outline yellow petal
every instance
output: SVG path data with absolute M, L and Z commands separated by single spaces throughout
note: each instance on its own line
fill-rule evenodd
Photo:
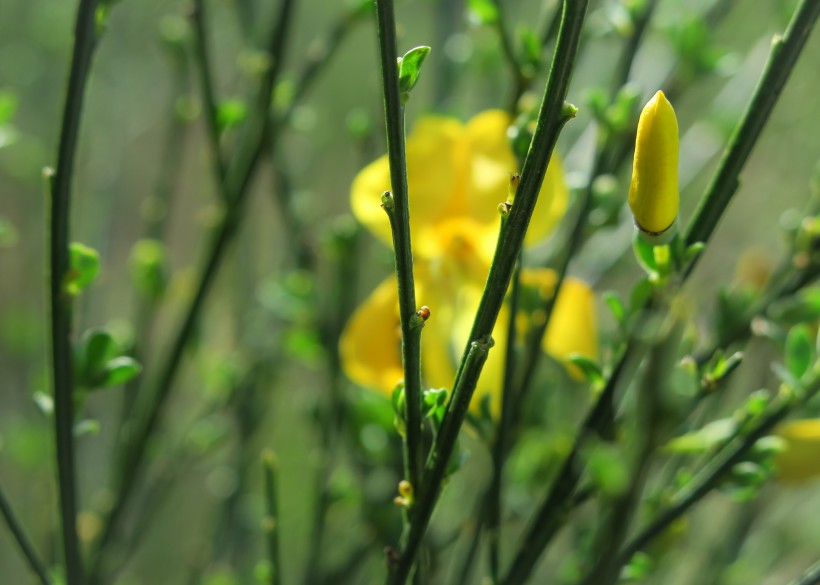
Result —
M 396 278 L 392 276 L 380 284 L 353 314 L 347 324 L 340 338 L 339 348 L 343 370 L 349 379 L 363 386 L 380 392 L 389 397 L 397 383 L 403 379 L 403 372 L 401 356 L 401 335 Z
M 799 483 L 820 476 L 820 419 L 795 420 L 782 424 L 776 429 L 775 434 L 783 439 L 786 445 L 784 451 L 777 454 L 775 461 L 778 479 L 787 483 Z
M 407 141 L 408 186 L 410 194 L 411 237 L 419 253 L 424 254 L 425 250 L 421 243 L 423 229 L 435 224 L 440 218 L 450 216 L 461 204 L 466 178 L 466 154 L 468 149 L 464 127 L 458 120 L 444 117 L 426 117 L 419 120 Z M 359 221 L 387 245 L 392 245 L 392 237 L 387 215 L 380 206 L 382 192 L 391 189 L 388 159 L 385 155 L 365 167 L 354 179 L 351 190 L 351 204 L 353 212 Z
M 652 233 L 660 233 L 668 229 L 677 217 L 679 204 L 678 183 L 678 158 L 679 150 L 678 127 L 675 112 L 662 91 L 658 91 L 642 110 L 638 124 L 632 176 L 628 200 L 636 223 L 642 230 Z
M 501 110 L 489 110 L 475 116 L 467 125 L 471 148 L 470 171 L 470 186 L 466 208 L 470 218 L 476 222 L 491 227 L 496 231 L 498 226 L 498 204 L 506 200 L 507 196 L 510 174 L 520 170 L 510 145 L 507 130 L 511 122 L 509 115 Z M 542 240 L 551 233 L 566 210 L 568 199 L 568 189 L 565 182 L 560 158 L 554 153 L 541 188 L 538 200 L 524 244 L 532 244 Z M 496 240 L 490 239 L 488 244 L 494 248 Z

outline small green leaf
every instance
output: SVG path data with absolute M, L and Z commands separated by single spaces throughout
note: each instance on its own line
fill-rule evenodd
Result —
M 616 445 L 602 442 L 589 443 L 585 448 L 585 453 L 588 471 L 594 484 L 599 487 L 603 493 L 615 496 L 622 494 L 628 489 L 631 480 L 628 465 L 623 452 Z
M 100 376 L 107 362 L 114 358 L 119 351 L 118 347 L 112 335 L 107 330 L 94 329 L 86 331 L 76 346 L 77 360 L 76 366 L 78 383 L 82 386 L 91 387 L 92 381 L 97 380 Z
M 219 132 L 221 133 L 230 128 L 240 124 L 247 118 L 248 112 L 247 105 L 241 99 L 235 98 L 233 99 L 227 99 L 220 102 L 217 107 L 216 115 Z
M 630 313 L 634 313 L 642 308 L 648 301 L 651 296 L 654 289 L 653 285 L 647 278 L 643 278 L 634 285 L 630 295 Z
M 541 60 L 541 44 L 538 36 L 532 28 L 523 24 L 516 27 L 516 36 L 518 43 L 522 63 L 532 69 L 528 73 L 534 74 L 538 68 Z
M 15 94 L 7 90 L 0 90 L 0 126 L 3 126 L 10 122 L 16 112 L 19 101 Z
M 801 291 L 793 296 L 775 302 L 771 304 L 767 312 L 769 317 L 779 323 L 786 325 L 790 325 L 813 321 L 820 319 L 820 288 L 816 287 L 811 287 Z
M 813 336 L 807 325 L 802 324 L 794 327 L 789 331 L 786 341 L 784 358 L 786 366 L 790 373 L 798 380 L 803 377 L 813 364 L 815 359 L 815 341 Z
M 470 19 L 477 24 L 486 25 L 494 24 L 498 20 L 499 14 L 496 4 L 491 0 L 468 0 L 468 8 Z
M 101 424 L 99 421 L 90 419 L 84 419 L 74 424 L 73 433 L 74 438 L 79 438 L 88 435 L 99 435 L 101 428 Z
M 620 324 L 624 324 L 626 317 L 626 310 L 622 299 L 616 292 L 612 291 L 603 292 L 603 298 L 617 322 Z
M 642 269 L 651 277 L 658 274 L 659 270 L 656 262 L 655 247 L 650 244 L 643 238 L 638 230 L 635 230 L 633 241 L 633 249 L 635 257 Z
M 408 51 L 404 56 L 399 59 L 399 90 L 405 103 L 418 80 L 423 63 L 431 49 L 427 46 L 419 46 Z
M 579 369 L 585 380 L 592 384 L 596 388 L 604 386 L 604 378 L 603 373 L 599 364 L 587 357 L 579 354 L 572 354 L 566 359 Z
M 94 387 L 111 387 L 121 385 L 126 383 L 138 375 L 142 369 L 141 365 L 133 358 L 126 356 L 122 356 L 111 360 L 106 363 Z
M 135 243 L 132 249 L 130 259 L 131 276 L 135 289 L 147 300 L 154 302 L 162 297 L 166 289 L 168 280 L 167 273 L 167 259 L 164 245 L 159 241 L 151 239 L 144 239 Z
M 732 417 L 717 420 L 707 424 L 700 429 L 672 439 L 663 449 L 667 452 L 682 454 L 693 454 L 697 455 L 707 453 L 723 444 L 734 436 L 738 429 L 738 420 Z
M 64 279 L 64 290 L 69 294 L 73 296 L 77 295 L 93 283 L 99 272 L 100 262 L 98 253 L 94 249 L 79 243 L 70 243 L 69 250 L 69 270 Z

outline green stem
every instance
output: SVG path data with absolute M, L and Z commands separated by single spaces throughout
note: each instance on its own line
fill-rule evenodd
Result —
M 791 585 L 816 585 L 820 584 L 820 559 L 809 568 L 808 568 L 804 574 L 792 582 Z
M 264 527 L 266 534 L 266 542 L 268 558 L 271 564 L 272 571 L 270 585 L 282 585 L 279 539 L 279 521 L 277 484 L 278 466 L 275 455 L 272 451 L 266 450 L 262 456 L 265 486 L 266 515 L 264 521 Z M 316 558 L 311 560 L 315 562 Z
M 434 509 L 437 498 L 459 430 L 454 425 L 440 429 L 437 439 L 452 447 L 447 451 L 433 449 L 425 467 L 424 481 L 414 506 L 409 530 L 397 564 L 389 569 L 388 585 L 403 585 L 411 570 Z M 463 418 L 469 407 L 471 395 L 465 388 L 476 385 L 493 341 L 489 337 L 485 340 L 473 342 L 463 365 L 463 373 L 453 393 L 457 400 L 455 404 L 451 403 L 452 411 Z
M 739 177 L 774 107 L 820 13 L 820 3 L 816 0 L 801 0 L 794 13 L 784 35 L 775 39 L 770 55 L 749 105 L 730 140 L 716 173 L 700 202 L 686 230 L 685 241 L 687 245 L 708 241 L 739 185 Z M 687 274 L 693 269 L 699 256 L 687 268 Z
M 42 585 L 52 585 L 47 569 L 27 537 L 21 525 L 14 514 L 10 504 L 1 487 L 0 489 L 0 512 L 3 516 L 9 529 L 21 552 L 27 561 L 32 572 L 36 574 Z
M 494 23 L 496 31 L 498 34 L 503 55 L 513 78 L 513 89 L 507 110 L 513 117 L 516 112 L 518 101 L 528 85 L 528 78 L 524 73 L 516 55 L 513 43 L 506 29 L 503 7 L 500 0 L 492 0 L 495 5 L 497 16 Z
M 501 308 L 537 199 L 550 157 L 561 130 L 572 114 L 563 108 L 576 55 L 587 6 L 587 0 L 571 1 L 564 1 L 561 27 L 551 68 L 534 135 L 522 171 L 515 204 L 503 223 L 493 261 L 472 329 L 447 407 L 447 411 L 426 464 L 423 484 L 416 502 L 407 539 L 396 566 L 391 568 L 389 584 L 400 585 L 404 583 L 411 568 L 435 506 L 451 455 L 470 403 L 491 342 L 491 334 Z
M 124 444 L 117 471 L 116 499 L 105 524 L 95 560 L 99 561 L 99 553 L 105 548 L 115 532 L 135 483 L 144 466 L 146 449 L 169 397 L 184 353 L 226 252 L 236 234 L 251 182 L 267 140 L 273 132 L 270 121 L 269 108 L 272 92 L 281 71 L 294 0 L 283 0 L 277 15 L 277 20 L 268 49 L 272 64 L 262 79 L 242 143 L 225 176 L 227 199 L 225 216 L 210 237 L 207 256 L 200 274 L 196 292 L 168 351 L 166 360 L 152 392 L 143 394 L 146 398 L 138 404 L 133 431 Z M 95 577 L 99 568 L 95 566 Z
M 392 209 L 385 205 L 391 223 L 397 278 L 402 338 L 402 356 L 404 371 L 404 386 L 407 417 L 405 442 L 406 446 L 405 473 L 414 490 L 419 490 L 423 458 L 422 445 L 420 350 L 421 327 L 416 316 L 416 305 L 409 217 L 410 217 L 405 145 L 404 110 L 399 89 L 394 9 L 392 0 L 376 0 L 376 13 L 384 96 L 384 105 L 392 197 Z
M 792 408 L 798 404 L 804 404 L 820 392 L 820 376 L 816 375 L 807 386 L 800 400 L 796 402 L 793 398 L 781 396 L 779 401 L 763 419 L 749 433 L 736 438 L 713 458 L 704 468 L 674 499 L 675 503 L 661 514 L 628 543 L 620 553 L 621 564 L 627 564 L 634 554 L 642 549 L 716 487 L 730 469 L 742 460 L 759 439 L 765 436 L 791 412 Z
M 190 15 L 193 24 L 194 36 L 194 59 L 199 72 L 200 88 L 203 102 L 204 114 L 211 151 L 212 163 L 217 183 L 224 200 L 228 197 L 225 188 L 226 167 L 221 153 L 220 142 L 220 132 L 218 124 L 218 108 L 214 90 L 211 68 L 211 61 L 207 41 L 206 20 L 204 0 L 195 0 Z
M 71 193 L 74 163 L 79 135 L 84 96 L 96 42 L 95 20 L 97 0 L 81 0 L 76 19 L 74 44 L 59 142 L 56 169 L 51 177 L 49 222 L 50 228 L 49 254 L 51 359 L 56 449 L 63 548 L 67 585 L 80 585 L 84 580 L 82 563 L 76 529 L 77 505 L 73 427 L 74 423 L 74 392 L 71 338 L 72 334 L 72 300 L 63 287 L 70 268 L 69 252 Z

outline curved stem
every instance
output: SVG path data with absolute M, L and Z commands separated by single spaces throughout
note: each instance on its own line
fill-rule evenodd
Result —
M 69 246 L 71 190 L 84 96 L 96 42 L 95 20 L 97 0 L 81 0 L 77 13 L 74 44 L 58 149 L 56 169 L 51 177 L 49 221 L 50 226 L 49 259 L 51 342 L 51 359 L 56 449 L 63 548 L 67 585 L 80 585 L 84 580 L 76 527 L 77 505 L 73 427 L 74 423 L 74 392 L 71 338 L 72 334 L 72 298 L 64 289 L 65 279 L 70 269 Z

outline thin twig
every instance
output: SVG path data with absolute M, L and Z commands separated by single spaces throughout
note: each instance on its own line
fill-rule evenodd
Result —
M 739 186 L 739 176 L 768 120 L 820 13 L 820 3 L 816 0 L 801 0 L 783 36 L 775 38 L 770 55 L 751 101 L 731 138 L 716 172 L 687 227 L 685 239 L 687 245 L 708 241 Z M 698 256 L 688 266 L 687 273 L 691 272 L 697 262 Z
M 71 337 L 72 333 L 72 299 L 65 289 L 65 281 L 70 269 L 69 253 L 71 190 L 84 96 L 96 42 L 96 0 L 82 0 L 78 8 L 73 51 L 61 127 L 56 168 L 50 180 L 51 192 L 49 219 L 50 227 L 49 260 L 52 383 L 53 387 L 55 432 L 61 523 L 67 585 L 79 585 L 84 582 L 82 562 L 76 528 L 77 506 L 74 443 L 74 390 Z
M 376 9 L 381 71 L 384 91 L 384 106 L 392 195 L 389 202 L 384 205 L 390 219 L 395 257 L 402 339 L 402 354 L 406 411 L 406 445 L 405 472 L 408 480 L 415 490 L 419 489 L 423 457 L 421 441 L 422 437 L 420 351 L 421 326 L 416 315 L 416 304 L 410 226 L 409 194 L 407 180 L 404 121 L 404 109 L 399 89 L 394 9 L 392 0 L 376 0 Z
M 26 560 L 32 572 L 36 574 L 42 585 L 53 585 L 45 565 L 38 555 L 12 510 L 10 503 L 6 497 L 0 486 L 0 510 L 13 537 Z
M 222 156 L 220 144 L 220 132 L 218 120 L 218 108 L 213 83 L 206 25 L 206 17 L 204 0 L 194 0 L 193 6 L 190 17 L 193 24 L 194 36 L 194 60 L 199 71 L 200 89 L 202 97 L 204 110 L 203 115 L 205 119 L 211 152 L 212 164 L 216 178 L 216 183 L 224 200 L 228 195 L 226 188 L 226 166 Z

